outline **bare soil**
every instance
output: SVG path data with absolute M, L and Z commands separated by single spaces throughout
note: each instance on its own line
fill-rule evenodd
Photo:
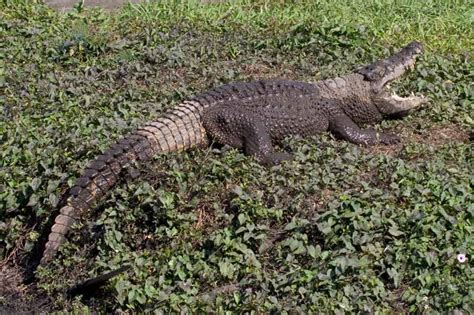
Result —
M 127 3 L 136 3 L 143 2 L 143 0 L 84 0 L 84 7 L 101 7 L 107 9 L 114 9 L 122 6 Z M 46 0 L 45 3 L 53 8 L 58 9 L 56 10 L 66 11 L 70 9 L 75 5 L 81 1 L 75 0 Z
M 40 295 L 34 284 L 26 285 L 23 282 L 23 271 L 17 266 L 13 266 L 9 264 L 0 265 L 0 274 L 2 275 L 0 281 L 0 314 L 30 314 L 43 312 L 48 310 L 51 308 L 52 302 L 48 296 Z
M 411 142 L 414 142 L 435 147 L 440 147 L 449 143 L 468 143 L 470 139 L 469 132 L 454 124 L 443 124 L 441 125 L 435 125 L 428 130 L 420 133 L 418 133 L 413 130 L 405 130 L 401 132 L 401 142 L 394 145 L 377 145 L 363 148 L 366 151 L 376 154 L 395 155 L 402 150 L 404 144 Z
M 84 0 L 84 7 L 100 7 L 106 9 L 115 9 L 120 7 L 128 3 L 137 3 L 146 2 L 143 0 Z M 45 0 L 45 4 L 46 4 L 57 10 L 62 11 L 66 11 L 72 9 L 74 5 L 80 2 L 80 0 Z M 202 0 L 201 3 L 206 3 L 221 2 L 215 0 Z

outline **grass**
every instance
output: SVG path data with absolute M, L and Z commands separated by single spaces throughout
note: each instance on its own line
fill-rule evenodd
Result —
M 165 2 L 169 5 L 133 5 L 131 10 L 125 10 L 122 16 L 134 17 L 144 21 L 153 23 L 158 17 L 166 21 L 189 20 L 198 21 L 204 27 L 208 27 L 212 29 L 225 27 L 223 22 L 231 27 L 238 25 L 247 25 L 251 31 L 268 33 L 286 31 L 301 25 L 330 25 L 343 28 L 350 27 L 367 31 L 374 40 L 383 43 L 395 43 L 406 42 L 417 39 L 427 44 L 428 49 L 439 52 L 449 51 L 462 52 L 473 47 L 473 33 L 472 29 L 474 10 L 464 1 L 412 1 L 408 0 L 400 1 L 345 1 L 339 0 L 334 2 L 322 1 L 300 1 L 296 4 L 277 4 L 271 1 L 244 1 L 237 5 L 228 4 L 204 8 L 196 3 L 188 3 L 177 6 L 174 2 Z
M 113 13 L 77 7 L 75 11 L 61 15 L 36 2 L 14 0 L 0 4 L 1 55 L 4 62 L 0 70 L 1 97 L 0 130 L 0 266 L 5 281 L 0 282 L 0 310 L 126 311 L 191 312 L 294 312 L 445 313 L 456 309 L 467 314 L 474 308 L 473 251 L 473 156 L 467 133 L 473 129 L 472 9 L 468 1 L 301 1 L 293 3 L 255 2 L 208 4 L 164 2 L 129 6 Z M 431 105 L 402 120 L 384 122 L 378 127 L 402 134 L 402 144 L 388 147 L 361 148 L 322 134 L 311 139 L 290 138 L 281 146 L 295 154 L 295 161 L 266 170 L 236 150 L 199 149 L 166 155 L 124 173 L 124 180 L 82 221 L 53 265 L 40 269 L 35 284 L 21 285 L 21 273 L 50 213 L 90 159 L 108 147 L 117 138 L 193 94 L 224 82 L 275 77 L 312 81 L 337 75 L 389 54 L 414 39 L 422 41 L 428 49 L 414 71 L 396 85 L 398 93 L 420 92 L 429 97 Z M 66 301 L 61 293 L 66 287 L 90 276 L 101 274 L 126 262 L 134 268 L 112 280 L 108 286 L 93 297 Z M 456 255 L 465 254 L 469 260 L 461 264 Z

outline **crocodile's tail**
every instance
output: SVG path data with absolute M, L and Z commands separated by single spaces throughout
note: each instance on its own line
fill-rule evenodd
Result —
M 78 219 L 100 199 L 118 180 L 121 170 L 134 161 L 142 161 L 150 159 L 157 154 L 186 149 L 206 142 L 206 136 L 201 124 L 200 117 L 204 107 L 197 101 L 186 101 L 156 120 L 140 128 L 136 131 L 126 136 L 90 163 L 71 190 L 65 206 L 60 209 L 60 214 L 56 217 L 43 252 L 40 264 L 46 264 L 55 256 L 61 244 L 66 241 L 66 234 L 74 223 Z

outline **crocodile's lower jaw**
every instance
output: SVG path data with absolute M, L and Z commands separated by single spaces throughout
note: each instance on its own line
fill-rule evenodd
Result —
M 420 107 L 424 104 L 428 103 L 428 99 L 422 95 L 417 96 L 412 93 L 410 96 L 404 97 L 399 96 L 395 92 L 388 90 L 389 86 L 386 87 L 385 93 L 381 93 L 375 101 L 377 107 L 380 112 L 387 116 L 402 116 L 407 113 Z

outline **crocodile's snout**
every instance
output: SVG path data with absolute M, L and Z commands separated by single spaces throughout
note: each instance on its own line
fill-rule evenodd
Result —
M 417 41 L 413 41 L 408 45 L 404 48 L 412 52 L 414 54 L 418 55 L 423 53 L 424 52 L 424 48 L 422 44 L 421 43 Z

